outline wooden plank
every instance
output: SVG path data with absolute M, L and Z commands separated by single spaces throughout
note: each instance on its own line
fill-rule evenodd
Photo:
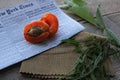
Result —
M 120 24 L 116 24 L 120 22 L 118 20 L 117 22 L 117 19 L 112 18 L 114 19 L 109 19 L 113 17 L 114 16 L 112 16 L 108 18 L 106 15 L 104 18 L 104 21 L 108 28 L 111 29 L 115 34 L 116 32 L 116 36 L 117 34 L 120 38 L 120 26 L 119 28 Z M 115 16 L 119 18 L 120 18 L 119 16 Z M 116 20 L 116 21 L 115 23 L 113 20 Z
M 108 18 L 117 25 L 118 25 L 120 29 L 120 11 L 119 13 L 115 13 L 110 15 L 107 15 Z
M 85 0 L 88 5 L 88 6 L 93 14 L 95 14 L 98 6 L 100 3 L 101 7 L 101 10 L 103 15 L 112 14 L 113 13 L 120 12 L 120 0 Z M 56 0 L 56 2 L 60 5 L 62 5 L 64 1 L 65 0 Z
M 85 0 L 88 4 L 88 5 L 90 8 L 93 14 L 94 13 L 95 15 L 97 7 L 100 3 L 101 7 L 101 8 L 103 15 L 110 14 L 117 12 L 119 12 L 120 10 L 120 0 Z
M 117 31 L 119 36 L 120 31 L 119 33 L 120 29 L 119 31 L 120 27 L 119 29 L 120 23 L 120 13 L 118 13 L 116 14 L 116 12 L 120 12 L 120 0 L 86 0 L 91 10 L 91 12 L 95 14 L 96 10 L 98 4 L 101 4 L 102 14 L 103 14 L 107 16 L 107 20 L 106 18 L 104 18 L 107 25 L 114 31 L 116 31 L 115 29 L 116 27 L 115 26 L 119 27 L 116 29 L 118 29 Z M 25 77 L 20 75 L 19 72 L 19 70 L 20 64 L 18 65 L 12 66 L 7 69 L 3 70 L 5 71 L 0 72 L 0 76 L 1 80 L 10 80 L 8 79 L 14 80 L 12 79 L 16 80 L 18 79 L 22 80 L 24 79 L 28 80 L 28 78 Z M 20 3 L 28 0 L 0 0 L 0 8 L 5 8 L 5 7 Z M 101 34 L 101 31 L 96 28 L 92 27 L 94 26 L 89 24 L 90 23 L 83 22 L 79 22 L 81 23 L 86 27 L 86 31 L 92 32 L 94 33 Z M 116 71 L 117 71 L 117 75 L 115 79 L 111 79 L 114 80 L 118 80 L 118 77 L 120 80 L 119 75 L 120 77 L 120 68 L 119 70 L 120 65 L 118 65 L 119 61 L 112 60 L 114 61 L 113 64 Z M 56 0 L 58 4 L 62 4 L 62 1 L 64 0 Z M 39 80 L 37 79 L 31 79 L 29 78 L 29 80 Z M 78 16 L 77 18 L 73 16 L 76 21 L 78 17 L 79 20 Z M 72 15 L 74 15 L 70 13 L 70 17 Z M 112 15 L 107 15 L 105 14 L 110 14 Z M 112 13 L 115 13 L 115 14 L 111 14 Z M 68 13 L 69 15 L 69 12 Z

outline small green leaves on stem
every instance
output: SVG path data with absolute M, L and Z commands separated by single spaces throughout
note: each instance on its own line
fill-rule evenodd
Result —
M 96 23 L 99 25 L 100 29 L 104 30 L 105 28 L 105 24 L 102 17 L 101 13 L 99 7 L 100 9 L 100 4 L 97 9 L 96 16 Z
M 74 46 L 75 46 L 75 51 L 77 47 L 78 51 L 79 49 L 81 54 L 80 56 L 77 60 L 75 65 L 72 71 L 71 71 L 72 73 L 64 78 L 66 78 L 66 80 L 86 80 L 88 78 L 91 80 L 97 80 L 101 77 L 99 77 L 102 73 L 104 76 L 102 77 L 106 80 L 108 80 L 105 78 L 109 78 L 104 75 L 107 73 L 103 72 L 100 71 L 101 67 L 100 67 L 103 61 L 107 56 L 107 53 L 109 49 L 107 49 L 106 44 L 107 44 L 107 40 L 99 40 L 95 37 L 87 37 L 85 41 L 81 43 L 73 39 L 67 39 L 62 41 L 65 43 L 70 44 Z M 87 49 L 84 49 L 84 46 L 86 45 Z M 86 44 L 83 46 L 80 44 L 82 44 Z M 79 46 L 81 47 L 78 47 Z
M 105 28 L 103 32 L 103 33 L 108 39 L 110 43 L 116 46 L 120 47 L 120 39 L 115 35 L 117 34 L 113 33 L 110 29 L 106 28 Z
M 116 46 L 119 46 L 120 48 L 120 38 L 115 35 L 117 34 L 113 33 L 110 29 L 108 29 L 103 20 L 100 10 L 99 11 L 100 6 L 100 4 L 97 9 L 96 16 L 96 21 L 103 31 L 103 35 L 105 35 L 108 39 L 110 43 Z
M 95 19 L 92 13 L 91 13 L 88 7 L 86 2 L 83 0 L 64 0 L 65 4 L 69 7 L 66 8 L 75 14 L 88 22 L 92 24 L 96 27 L 102 30 L 104 35 L 107 37 L 110 43 L 116 46 L 119 46 L 120 48 L 120 38 L 116 36 L 115 32 L 114 34 L 111 30 L 109 30 L 105 24 L 100 11 L 100 6 L 99 4 L 96 12 L 96 17 Z
M 74 46 L 75 46 L 75 51 L 80 52 L 82 51 L 82 48 L 79 42 L 73 39 L 66 39 L 61 42 L 66 43 L 68 43 Z

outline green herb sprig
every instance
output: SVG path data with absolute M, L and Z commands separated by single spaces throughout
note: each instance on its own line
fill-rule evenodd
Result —
M 75 67 L 73 69 L 70 74 L 65 77 L 66 80 L 88 80 L 86 79 L 93 80 L 97 80 L 101 79 L 106 80 L 110 80 L 109 76 L 107 76 L 105 70 L 104 71 L 104 66 L 102 64 L 103 60 L 107 58 L 106 57 L 109 55 L 107 54 L 109 49 L 108 49 L 109 47 L 107 45 L 107 40 L 99 40 L 95 38 L 97 37 L 88 37 L 84 42 L 87 47 L 87 49 L 83 49 L 84 46 L 83 46 L 80 44 L 84 44 L 76 41 L 77 40 L 69 39 L 63 40 L 64 43 L 68 43 L 76 47 L 75 48 L 76 51 L 81 53 L 81 56 L 77 59 Z M 78 47 L 79 46 L 81 47 Z
M 102 62 L 106 59 L 106 57 L 111 55 L 116 54 L 115 56 L 117 56 L 119 60 L 120 58 L 120 49 L 119 51 L 120 43 L 120 38 L 113 32 L 108 28 L 104 22 L 103 17 L 101 14 L 100 10 L 100 6 L 99 4 L 96 12 L 96 16 L 93 16 L 93 15 L 90 11 L 88 7 L 86 2 L 83 0 L 64 0 L 64 7 L 72 12 L 86 21 L 90 23 L 101 30 L 106 37 L 109 42 L 106 46 L 106 41 L 95 41 L 98 39 L 94 38 L 90 38 L 85 41 L 87 42 L 85 42 L 88 48 L 85 50 L 84 51 L 82 44 L 78 42 L 75 40 L 68 39 L 63 41 L 63 42 L 71 44 L 74 46 L 75 46 L 75 51 L 80 52 L 82 54 L 78 59 L 76 62 L 76 64 L 72 71 L 72 72 L 65 77 L 66 79 L 67 80 L 110 80 L 110 77 L 106 75 L 106 74 L 103 64 L 102 66 Z M 111 47 L 111 43 L 112 45 L 116 48 Z M 110 54 L 107 54 L 108 53 Z
M 68 10 L 69 10 L 75 14 L 88 22 L 92 24 L 103 31 L 103 35 L 105 35 L 108 39 L 110 43 L 116 46 L 120 47 L 120 38 L 114 33 L 109 29 L 107 27 L 105 24 L 100 11 L 100 4 L 97 9 L 97 10 L 95 18 L 96 17 L 95 19 L 92 13 L 91 13 L 88 7 L 86 2 L 83 0 L 64 0 L 64 2 Z

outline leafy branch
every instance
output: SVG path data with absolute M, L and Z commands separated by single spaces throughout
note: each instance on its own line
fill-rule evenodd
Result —
M 86 2 L 83 0 L 64 0 L 64 2 L 68 10 L 69 10 L 75 14 L 88 22 L 92 24 L 103 31 L 103 35 L 105 35 L 108 39 L 110 43 L 116 46 L 120 47 L 120 38 L 117 36 L 115 35 L 117 34 L 113 33 L 110 29 L 109 30 L 105 24 L 100 11 L 100 5 L 98 6 L 96 14 L 96 18 L 95 19 L 92 13 L 91 13 L 88 7 Z
M 104 22 L 103 17 L 101 14 L 100 10 L 100 6 L 99 4 L 96 12 L 96 16 L 94 17 L 92 13 L 90 11 L 88 7 L 86 2 L 83 0 L 64 0 L 64 7 L 72 12 L 83 19 L 90 23 L 96 27 L 102 30 L 103 33 L 106 37 L 109 42 L 109 43 L 105 41 L 97 40 L 95 37 L 90 39 L 90 38 L 85 42 L 87 47 L 88 48 L 84 50 L 83 48 L 84 46 L 80 45 L 82 44 L 73 39 L 68 39 L 63 41 L 63 42 L 71 44 L 74 46 L 75 46 L 75 51 L 80 52 L 81 54 L 81 56 L 77 59 L 76 64 L 71 73 L 66 76 L 65 79 L 68 80 L 110 80 L 109 76 L 107 76 L 103 65 L 102 66 L 102 62 L 107 58 L 105 57 L 115 54 L 118 56 L 116 57 L 120 57 L 120 50 L 116 48 L 112 48 L 111 45 L 111 44 L 119 48 L 120 46 L 120 38 L 108 28 Z
M 75 46 L 75 51 L 80 52 L 81 54 L 81 56 L 77 59 L 76 64 L 73 69 L 71 73 L 64 78 L 67 80 L 88 80 L 86 79 L 95 80 L 100 80 L 98 79 L 106 80 L 110 80 L 109 77 L 110 76 L 107 76 L 105 71 L 104 70 L 104 66 L 102 64 L 103 60 L 107 58 L 106 57 L 109 55 L 107 54 L 110 47 L 107 46 L 107 40 L 99 40 L 95 37 L 91 37 L 91 36 L 87 38 L 86 37 L 85 41 L 81 43 L 76 41 L 77 40 L 69 39 L 63 40 L 64 43 L 68 43 L 74 46 Z M 87 49 L 82 49 L 85 47 L 81 45 L 81 44 L 85 43 L 85 46 L 87 46 Z

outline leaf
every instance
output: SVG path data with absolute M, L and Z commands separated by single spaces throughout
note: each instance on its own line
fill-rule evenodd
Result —
M 65 3 L 69 5 L 69 10 L 71 11 L 78 16 L 84 19 L 90 23 L 94 25 L 97 25 L 93 15 L 92 14 L 89 10 L 87 4 L 86 5 L 85 1 L 81 0 L 65 0 Z
M 61 41 L 64 43 L 68 43 L 73 45 L 77 47 L 78 45 L 79 47 L 79 42 L 75 41 L 77 40 L 71 39 L 66 39 Z
M 88 7 L 85 1 L 83 0 L 63 0 L 65 1 L 65 5 L 66 4 L 69 6 L 68 9 L 73 12 L 73 13 L 77 15 L 83 19 L 94 25 L 99 28 L 103 30 L 103 34 L 107 37 L 110 42 L 115 45 L 120 47 L 120 40 L 116 35 L 116 34 L 109 30 L 107 30 L 107 26 L 105 24 L 100 11 L 100 5 L 98 6 L 96 14 L 96 19 L 94 19 L 94 17 L 91 12 L 90 12 Z
M 100 4 L 97 9 L 96 16 L 96 21 L 100 26 L 103 30 L 103 34 L 107 37 L 110 42 L 115 45 L 120 46 L 120 40 L 116 35 L 116 34 L 111 31 L 111 30 L 107 28 L 104 22 L 99 8 L 100 8 Z
M 84 80 L 88 79 L 93 80 L 99 80 L 97 79 L 101 80 L 98 78 L 101 78 L 105 80 L 107 80 L 107 77 L 104 75 L 106 74 L 101 71 L 101 73 L 98 69 L 102 67 L 99 67 L 103 61 L 106 57 L 107 56 L 106 52 L 107 53 L 109 49 L 108 49 L 109 47 L 104 46 L 106 43 L 105 44 L 103 40 L 101 44 L 101 40 L 97 40 L 97 38 L 95 37 L 91 37 L 89 41 L 89 42 L 93 42 L 94 39 L 94 44 L 94 45 L 92 44 L 88 46 L 87 45 L 87 49 L 83 49 L 82 50 L 81 54 L 77 60 L 75 65 L 72 70 L 70 74 L 69 72 L 68 76 L 65 76 L 65 79 L 68 80 Z M 76 47 L 77 47 L 81 46 L 79 45 L 83 43 L 81 43 L 73 39 L 67 39 L 62 42 L 64 42 L 74 45 Z M 102 73 L 103 77 L 100 77 Z M 83 48 L 83 46 L 80 47 L 80 48 L 82 47 Z M 86 41 L 85 44 L 87 43 Z M 88 37 L 87 39 L 88 41 Z M 93 38 L 92 40 L 91 38 L 92 38 Z
M 69 6 L 67 4 L 63 4 L 58 6 L 62 9 L 68 9 Z
M 90 76 L 91 78 L 91 80 L 97 80 L 94 74 L 92 72 Z
M 74 5 L 77 5 L 72 2 L 74 0 L 64 0 L 64 3 L 68 5 L 70 7 Z
M 100 4 L 97 9 L 96 16 L 96 21 L 98 25 L 99 25 L 101 29 L 104 29 L 106 26 L 104 22 L 99 8 L 100 8 Z
M 103 33 L 108 39 L 111 43 L 119 47 L 120 47 L 120 39 L 116 36 L 117 35 L 110 30 L 111 29 L 105 28 L 103 32 Z
M 87 5 L 85 1 L 83 0 L 73 0 L 74 3 L 80 6 L 82 6 Z
M 74 47 L 75 45 L 75 51 L 78 52 L 82 52 L 82 46 L 79 44 L 80 43 L 73 39 L 66 39 L 61 42 L 65 43 L 68 43 L 73 45 Z

